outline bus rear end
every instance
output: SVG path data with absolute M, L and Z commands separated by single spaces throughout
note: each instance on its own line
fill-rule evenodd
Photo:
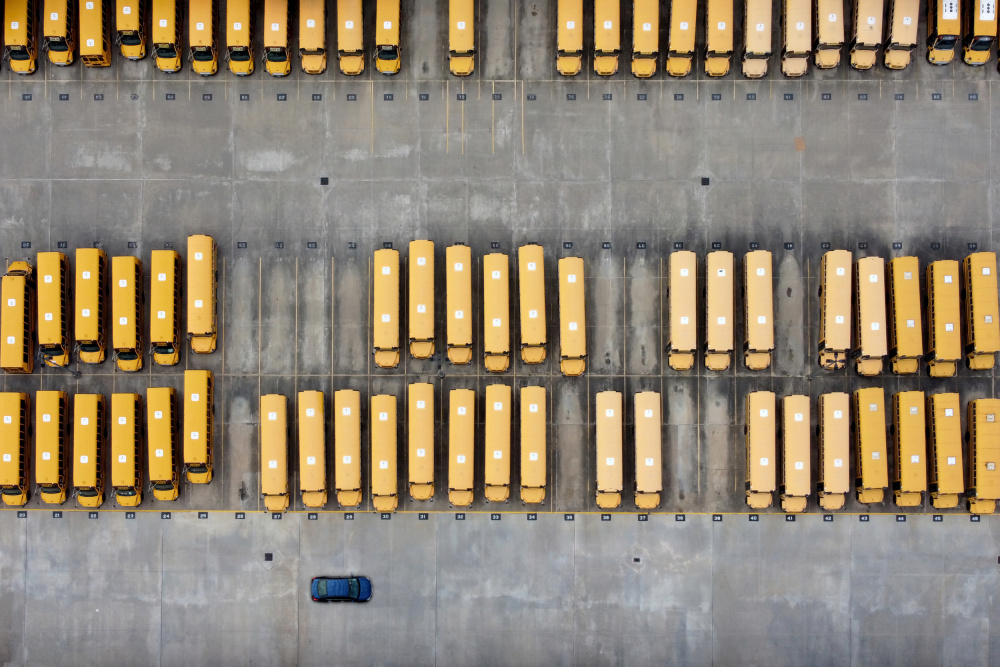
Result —
M 107 67 L 111 65 L 111 26 L 112 0 L 81 0 L 79 21 L 80 25 L 80 55 L 85 67 Z

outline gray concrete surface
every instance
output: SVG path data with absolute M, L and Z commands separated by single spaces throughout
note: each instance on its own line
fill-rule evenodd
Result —
M 131 520 L 109 499 L 95 522 L 67 503 L 59 520 L 32 498 L 25 518 L 0 510 L 0 658 L 12 664 L 261 663 L 365 663 L 999 664 L 994 596 L 999 524 L 994 516 L 973 525 L 961 509 L 934 523 L 925 504 L 898 525 L 887 501 L 862 525 L 853 499 L 831 525 L 814 507 L 792 524 L 773 511 L 750 525 L 743 500 L 742 397 L 754 388 L 811 395 L 866 386 L 960 392 L 962 400 L 997 395 L 996 374 L 961 370 L 955 379 L 881 377 L 875 381 L 816 369 L 818 267 L 824 243 L 865 255 L 960 259 L 972 245 L 994 251 L 1000 196 L 993 156 L 1000 154 L 1000 79 L 995 68 L 931 67 L 921 57 L 905 72 L 813 71 L 798 82 L 772 74 L 764 81 L 705 80 L 699 65 L 690 79 L 637 82 L 622 70 L 608 81 L 585 72 L 573 80 L 555 79 L 553 2 L 479 3 L 477 74 L 462 82 L 446 74 L 444 2 L 404 2 L 404 66 L 396 78 L 341 76 L 333 61 L 326 75 L 239 79 L 224 72 L 209 80 L 155 72 L 149 59 L 100 71 L 46 67 L 27 79 L 0 68 L 0 249 L 8 259 L 99 243 L 111 254 L 148 254 L 169 243 L 182 252 L 187 234 L 210 233 L 220 242 L 220 346 L 218 352 L 130 375 L 82 365 L 79 379 L 46 368 L 28 377 L 0 376 L 3 391 L 142 392 L 147 386 L 181 386 L 183 368 L 209 368 L 217 374 L 217 479 L 207 487 L 184 486 L 176 503 L 145 501 Z M 476 500 L 465 522 L 455 521 L 446 499 L 446 418 L 438 424 L 435 501 L 417 504 L 406 496 L 405 449 L 399 458 L 400 511 L 386 522 L 371 512 L 369 493 L 352 523 L 331 505 L 312 522 L 299 511 L 296 448 L 290 451 L 294 511 L 277 522 L 259 513 L 258 395 L 301 391 L 349 388 L 404 397 L 407 382 L 434 382 L 442 408 L 450 388 L 473 388 L 481 398 L 489 382 L 546 386 L 549 400 L 548 493 L 537 522 L 526 522 L 515 475 L 510 502 L 499 507 L 483 502 L 481 464 L 476 467 Z M 485 373 L 478 333 L 473 366 L 454 367 L 443 361 L 444 323 L 439 324 L 438 357 L 383 372 L 373 368 L 368 320 L 371 253 L 386 242 L 403 251 L 413 237 L 435 240 L 441 262 L 446 244 L 468 243 L 476 260 L 496 247 L 512 256 L 527 241 L 545 245 L 550 359 L 538 368 L 517 363 L 496 379 Z M 774 253 L 777 351 L 769 372 L 675 373 L 665 364 L 666 257 L 679 243 L 703 256 L 715 243 L 740 255 L 754 242 Z M 594 513 L 593 394 L 605 390 L 662 392 L 664 492 L 660 510 L 641 524 L 631 512 L 632 454 L 625 452 L 625 502 L 608 523 Z M 558 372 L 555 261 L 573 254 L 586 259 L 589 361 L 585 377 L 566 380 Z M 303 593 L 311 575 L 346 571 L 371 574 L 377 598 L 367 607 L 319 607 Z M 478 424 L 476 457 L 483 460 L 483 426 Z

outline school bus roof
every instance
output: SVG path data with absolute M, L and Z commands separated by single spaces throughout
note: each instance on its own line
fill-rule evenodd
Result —
M 858 44 L 879 46 L 882 40 L 883 28 L 883 0 L 854 0 L 857 4 L 856 13 L 855 27 Z
M 363 51 L 363 25 L 362 0 L 337 0 L 337 48 L 342 53 L 356 53 Z
M 733 20 L 734 13 L 733 0 L 708 0 L 706 15 L 706 46 L 711 53 L 722 54 L 732 53 L 734 41 Z
M 209 389 L 212 382 L 212 372 L 204 370 L 185 370 L 184 375 L 184 409 L 183 413 L 184 431 L 184 448 L 183 455 L 185 464 L 208 464 L 211 460 L 210 445 L 212 434 L 208 432 L 212 425 L 211 417 L 213 408 L 211 402 L 215 398 L 209 395 Z
M 967 343 L 973 344 L 977 352 L 992 353 L 1000 350 L 1000 304 L 998 304 L 998 289 L 996 252 L 980 252 L 971 254 L 965 260 L 967 266 L 965 273 L 967 280 L 965 306 L 967 310 L 967 325 L 966 329 Z
M 67 28 L 68 24 L 67 17 L 67 0 L 44 0 L 42 13 L 43 17 L 43 37 L 67 37 Z
M 412 383 L 408 389 L 408 447 L 409 483 L 426 485 L 433 484 L 434 480 L 435 449 L 434 445 L 435 425 L 434 386 L 429 383 Z
M 226 40 L 227 46 L 248 46 L 251 38 L 250 34 L 251 14 L 251 0 L 227 0 L 225 17 L 226 27 Z
M 499 355 L 508 354 L 510 349 L 509 322 L 509 260 L 506 254 L 492 253 L 484 256 L 483 263 L 484 297 L 483 301 L 484 323 L 484 350 L 487 355 Z
M 709 352 L 728 352 L 733 349 L 734 341 L 733 313 L 734 295 L 734 255 L 728 251 L 715 251 L 708 253 L 706 261 L 707 310 L 706 334 Z
M 360 441 L 360 392 L 353 390 L 340 390 L 334 393 L 334 437 L 335 459 L 335 486 L 338 491 L 359 491 L 361 486 L 360 467 L 361 446 Z
M 858 259 L 856 263 L 857 271 L 857 323 L 858 339 L 855 344 L 864 357 L 881 357 L 887 354 L 884 261 L 881 257 L 866 257 Z
M 472 261 L 471 248 L 466 245 L 456 244 L 446 248 L 446 289 L 447 311 L 447 347 L 471 347 L 473 322 L 472 313 Z M 449 350 L 449 358 L 453 354 Z M 471 348 L 468 353 L 471 357 Z
M 326 0 L 299 0 L 299 45 L 302 50 L 312 50 L 326 49 Z
M 934 463 L 937 478 L 930 481 L 937 484 L 937 493 L 942 494 L 958 494 L 964 492 L 964 470 L 962 453 L 961 409 L 959 393 L 940 393 L 928 395 L 928 417 L 931 421 Z
M 849 465 L 850 443 L 850 396 L 842 391 L 820 395 L 821 450 L 822 454 L 820 477 L 825 493 L 846 493 L 850 491 Z
M 938 33 L 946 35 L 950 34 L 959 35 L 961 30 L 961 23 L 960 0 L 940 0 L 937 2 L 928 3 L 928 12 L 931 7 L 936 7 L 936 12 Z
M 475 23 L 474 12 L 475 0 L 449 0 L 449 48 L 452 53 L 464 54 L 473 52 L 475 47 Z
M 303 492 L 322 492 L 326 490 L 326 450 L 324 396 L 323 391 L 299 391 L 297 403 L 297 419 L 298 429 L 300 488 Z
M 846 250 L 833 250 L 824 254 L 821 261 L 822 303 L 823 310 L 821 314 L 822 329 L 819 337 L 825 341 L 825 348 L 834 351 L 847 351 L 851 348 L 852 326 L 852 254 Z
M 34 431 L 36 452 L 34 458 L 36 484 L 42 485 L 57 485 L 61 479 L 65 484 L 65 458 L 70 454 L 65 421 L 68 415 L 68 397 L 65 391 L 36 391 L 35 396 L 35 427 Z M 58 451 L 61 443 L 63 448 L 62 452 Z
M 939 260 L 929 264 L 926 271 L 928 299 L 928 326 L 932 328 L 928 353 L 933 351 L 937 359 L 945 361 L 959 359 L 961 355 L 959 266 L 956 260 Z
M 582 51 L 583 45 L 583 0 L 558 0 L 558 15 L 557 48 L 560 52 L 575 53 Z
M 376 19 L 375 42 L 377 46 L 386 45 L 399 45 L 400 0 L 376 0 Z
M 694 353 L 697 348 L 697 312 L 698 308 L 697 285 L 697 255 L 691 251 L 677 251 L 669 255 L 669 344 L 672 350 L 681 353 Z
M 74 394 L 73 463 L 72 479 L 75 487 L 96 487 L 99 473 L 98 465 L 99 459 L 98 439 L 100 432 L 99 420 L 104 418 L 98 411 L 105 401 L 102 394 Z
M 620 6 L 619 0 L 595 0 L 594 13 L 595 51 L 608 53 L 620 51 L 621 43 Z
M 560 335 L 560 353 L 562 358 L 579 359 L 586 357 L 586 318 L 584 260 L 579 257 L 569 257 L 558 260 L 559 288 Z
M 986 35 L 991 36 L 997 34 L 998 21 L 996 12 L 997 6 L 996 0 L 965 0 L 970 3 L 969 8 L 972 13 L 972 30 L 973 34 L 979 36 Z
M 180 13 L 178 3 L 182 0 L 152 0 L 152 44 L 174 44 L 177 40 L 178 27 L 177 23 Z
M 856 453 L 858 464 L 856 476 L 861 480 L 860 487 L 864 489 L 883 489 L 888 486 L 887 452 L 884 390 L 880 388 L 865 388 L 856 390 L 854 395 L 855 407 L 855 431 L 857 440 Z
M 756 250 L 746 253 L 744 269 L 747 317 L 746 326 L 750 351 L 768 351 L 774 348 L 772 263 L 771 252 L 762 250 Z
M 772 9 L 771 0 L 745 0 L 746 4 L 745 8 L 746 12 L 744 31 L 745 46 L 747 53 L 756 54 L 770 54 L 772 50 L 772 28 L 771 23 Z
M 4 9 L 5 13 L 4 32 L 4 43 L 6 46 L 17 45 L 25 45 L 28 39 L 28 28 L 26 20 L 27 14 L 27 0 L 6 0 Z
M 621 492 L 623 485 L 622 460 L 623 435 L 622 420 L 623 403 L 621 392 L 605 391 L 596 393 L 596 448 L 597 488 L 598 492 Z
M 378 350 L 394 350 L 399 348 L 399 255 L 397 250 L 381 249 L 374 252 L 374 278 L 373 297 L 374 301 L 373 316 L 373 333 L 374 347 Z
M 474 459 L 475 393 L 470 389 L 455 389 L 449 393 L 449 447 L 448 462 L 449 490 L 469 490 L 473 489 Z
M 214 0 L 189 0 L 188 10 L 189 14 L 189 39 L 191 47 L 202 46 L 210 46 L 214 45 L 215 21 Z
M 817 23 L 816 28 L 818 40 L 823 44 L 836 45 L 843 45 L 845 38 L 845 31 L 844 0 L 816 0 L 816 9 Z
M 501 384 L 491 384 L 486 387 L 485 404 L 485 445 L 484 450 L 485 462 L 485 484 L 487 488 L 491 486 L 508 486 L 510 482 L 511 407 L 512 390 L 510 386 Z
M 282 394 L 265 394 L 260 397 L 260 442 L 261 490 L 264 495 L 282 495 L 288 493 L 287 450 L 287 398 Z
M 408 294 L 408 307 L 409 337 L 410 341 L 433 341 L 435 324 L 434 279 L 434 242 L 426 240 L 414 240 L 409 243 L 408 264 L 409 279 Z
M 683 54 L 694 53 L 698 3 L 697 0 L 671 0 L 670 22 L 668 48 L 671 52 Z
M 971 442 L 969 488 L 975 488 L 975 497 L 982 499 L 1000 499 L 1000 399 L 977 399 L 968 402 L 968 429 L 975 432 L 975 437 Z
M 64 317 L 70 304 L 63 302 L 67 284 L 71 278 L 63 272 L 69 270 L 66 256 L 60 252 L 38 252 L 36 259 L 37 285 L 38 341 L 40 345 L 62 345 L 65 326 Z
M 893 394 L 894 443 L 897 473 L 896 477 L 900 487 L 898 490 L 907 493 L 923 492 L 927 489 L 926 470 L 927 470 L 924 395 L 923 391 L 906 391 Z
M 891 298 L 892 303 L 891 310 L 890 346 L 898 356 L 918 358 L 923 355 L 923 333 L 921 307 L 919 262 L 915 256 L 893 258 L 890 262 Z
M 635 0 L 633 4 L 634 11 L 633 16 L 633 50 L 640 53 L 658 53 L 659 39 L 659 0 Z
M 812 9 L 810 0 L 783 0 L 784 19 L 783 24 L 785 49 L 791 54 L 808 53 L 812 47 Z
M 661 400 L 659 392 L 638 392 L 634 398 L 635 456 L 636 492 L 641 493 L 658 493 L 662 491 Z
M 140 3 L 136 0 L 116 0 L 116 6 L 115 29 L 118 31 L 135 31 L 140 30 L 142 26 L 141 22 Z
M 917 41 L 917 30 L 919 22 L 920 0 L 892 0 L 894 7 L 892 14 L 892 21 L 888 38 L 894 43 L 903 47 L 916 45 Z
M 213 237 L 204 235 L 188 236 L 187 253 L 187 310 L 188 332 L 195 335 L 209 335 L 215 332 L 215 322 L 216 296 L 215 291 L 216 247 Z
M 151 387 L 146 391 L 147 411 L 147 433 L 149 473 L 151 482 L 172 480 L 176 469 L 175 455 L 176 441 L 176 433 L 173 427 L 177 416 L 176 391 L 171 387 Z
M 376 395 L 371 397 L 371 462 L 372 496 L 395 496 L 397 492 L 397 440 L 396 397 L 389 395 Z
M 289 15 L 288 0 L 264 0 L 264 48 L 272 47 L 288 47 L 288 19 Z
M 151 255 L 150 270 L 150 300 L 151 304 L 150 321 L 150 343 L 167 343 L 175 340 L 179 304 L 175 301 L 179 291 L 177 283 L 179 279 L 179 254 L 172 250 L 154 250 Z
M 139 454 L 142 435 L 141 414 L 141 398 L 139 394 L 131 393 L 113 393 L 111 397 L 110 432 L 111 448 L 111 484 L 115 487 L 134 487 L 141 481 L 140 464 L 141 460 Z
M 29 311 L 30 297 L 30 279 L 22 275 L 5 275 L 0 282 L 0 294 L 2 294 L 2 308 L 0 308 L 0 335 L 2 335 L 2 347 L 0 347 L 0 365 L 4 368 L 21 368 L 25 361 L 25 339 L 31 340 L 31 331 L 26 324 L 25 315 L 31 316 Z
M 137 258 L 130 256 L 114 256 L 112 260 L 112 281 L 111 285 L 112 309 L 112 332 L 113 346 L 117 349 L 134 349 L 139 338 L 141 320 L 136 316 L 141 314 L 142 303 L 136 289 L 141 290 L 141 280 L 142 272 L 141 263 Z
M 532 386 L 521 388 L 520 399 L 520 408 L 521 486 L 540 488 L 546 486 L 546 454 L 547 446 L 546 391 L 544 387 Z
M 783 481 L 785 494 L 791 496 L 808 496 L 810 492 L 810 458 L 811 440 L 810 411 L 810 397 L 805 395 L 787 395 L 782 400 L 782 416 L 783 422 L 782 437 Z
M 532 244 L 519 247 L 518 251 L 519 273 L 519 289 L 521 344 L 535 346 L 544 345 L 547 339 L 544 270 L 544 254 L 542 246 Z
M 773 492 L 776 487 L 775 458 L 776 448 L 776 436 L 775 393 L 767 391 L 754 391 L 747 395 L 747 450 L 748 465 L 747 478 L 750 483 L 750 490 L 756 492 Z
M 0 451 L 3 455 L 0 461 L 0 485 L 21 487 L 27 483 L 28 470 L 26 469 L 28 458 L 28 433 L 30 429 L 29 399 L 27 393 L 9 392 L 0 392 Z

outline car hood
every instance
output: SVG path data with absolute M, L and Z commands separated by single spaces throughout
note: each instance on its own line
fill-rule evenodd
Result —
M 373 589 L 370 580 L 366 577 L 359 577 L 360 590 L 359 591 L 359 601 L 367 601 L 372 597 Z

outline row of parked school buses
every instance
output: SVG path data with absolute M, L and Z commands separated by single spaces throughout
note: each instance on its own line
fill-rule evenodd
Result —
M 214 377 L 210 371 L 190 370 L 184 373 L 183 442 L 179 457 L 178 438 L 181 415 L 175 391 L 172 387 L 151 387 L 146 391 L 145 411 L 140 393 L 113 393 L 109 402 L 103 394 L 69 394 L 63 391 L 38 391 L 33 395 L 17 392 L 0 392 L 0 493 L 7 506 L 23 506 L 31 496 L 31 472 L 33 463 L 35 487 L 43 504 L 62 505 L 71 492 L 81 507 L 100 508 L 109 489 L 120 506 L 133 507 L 140 505 L 147 480 L 155 499 L 169 501 L 178 498 L 181 463 L 189 483 L 209 483 L 213 477 Z
M 431 240 L 415 240 L 409 244 L 407 262 L 407 327 L 410 356 L 416 359 L 430 359 L 436 348 L 435 289 L 435 246 Z M 400 253 L 393 249 L 380 249 L 373 256 L 372 315 L 374 361 L 379 368 L 394 368 L 399 364 L 401 343 Z M 509 257 L 502 253 L 491 253 L 482 257 L 480 265 L 483 292 L 482 309 L 484 364 L 489 372 L 504 372 L 509 367 L 510 347 L 510 296 Z M 473 261 L 471 248 L 463 243 L 446 247 L 446 335 L 447 357 L 452 364 L 469 364 L 472 360 L 475 323 L 473 319 Z M 525 364 L 537 364 L 545 361 L 547 344 L 544 251 L 540 245 L 528 244 L 518 248 L 518 282 L 520 353 Z M 586 357 L 584 263 L 578 256 L 559 259 L 560 368 L 566 376 L 579 376 L 585 371 Z
M 253 74 L 257 57 L 255 40 L 263 37 L 262 63 L 269 74 L 278 77 L 289 75 L 293 53 L 291 43 L 292 6 L 289 0 L 263 0 L 263 36 L 257 35 L 257 0 L 226 0 L 225 25 L 221 25 L 218 0 L 121 0 L 5 0 L 5 54 L 14 73 L 31 75 L 36 69 L 39 50 L 38 9 L 42 9 L 41 46 L 47 51 L 49 62 L 57 66 L 73 65 L 77 50 L 86 67 L 105 67 L 111 64 L 112 44 L 118 44 L 123 58 L 140 61 L 152 50 L 157 69 L 170 74 L 182 70 L 184 8 L 187 8 L 189 55 L 192 72 L 206 77 L 217 73 L 221 57 L 227 59 L 231 73 L 242 76 Z M 308 74 L 322 74 L 327 69 L 327 0 L 299 0 L 297 32 L 301 69 Z M 347 75 L 358 75 L 364 72 L 366 56 L 364 41 L 364 9 L 362 0 L 336 0 L 337 54 L 340 70 Z M 449 58 L 452 75 L 467 76 L 473 72 L 475 60 L 475 0 L 449 0 Z M 395 75 L 400 69 L 400 0 L 375 0 L 375 47 L 372 56 L 377 72 Z
M 845 15 L 844 0 L 776 0 L 781 2 L 779 48 L 782 73 L 792 78 L 806 74 L 810 56 L 818 68 L 836 68 L 846 41 L 853 69 L 868 70 L 875 64 L 878 49 L 883 48 L 885 67 L 901 70 L 910 64 L 916 45 L 921 0 L 848 0 L 850 16 Z M 662 50 L 666 51 L 665 69 L 670 76 L 688 76 L 696 53 L 696 32 L 700 0 L 669 0 L 669 18 L 665 21 L 666 49 L 660 49 L 660 0 L 633 0 L 631 70 L 634 77 L 645 78 L 655 75 Z M 927 0 L 927 58 L 933 65 L 950 63 L 960 42 L 965 64 L 982 65 L 988 61 L 998 30 L 995 0 Z M 719 77 L 728 74 L 735 46 L 734 0 L 704 0 L 704 66 L 707 76 Z M 747 78 L 765 77 L 774 45 L 772 0 L 744 0 L 742 71 Z M 593 64 L 596 75 L 609 76 L 617 73 L 622 45 L 621 0 L 593 0 Z M 557 67 L 560 74 L 570 77 L 581 72 L 584 50 L 584 0 L 558 0 Z
M 69 366 L 74 349 L 81 363 L 99 364 L 105 360 L 109 341 L 119 371 L 141 371 L 146 351 L 144 313 L 145 297 L 142 261 L 134 256 L 114 256 L 109 264 L 105 251 L 97 248 L 79 248 L 75 254 L 75 280 L 70 279 L 69 257 L 61 252 L 38 252 L 35 267 L 26 261 L 12 262 L 2 280 L 0 316 L 0 368 L 9 373 L 32 373 L 37 350 L 47 366 Z M 175 250 L 156 250 L 151 254 L 151 313 L 148 331 L 152 360 L 159 365 L 177 365 L 180 351 L 180 292 L 182 261 Z M 187 331 L 193 353 L 211 353 L 216 347 L 217 246 L 211 236 L 197 235 L 188 238 L 187 285 Z
M 894 374 L 916 373 L 922 359 L 931 377 L 953 377 L 962 359 L 971 370 L 993 369 L 996 352 L 1000 351 L 1000 307 L 998 303 L 997 260 L 994 252 L 979 252 L 968 255 L 961 264 L 954 260 L 937 260 L 926 267 L 923 299 L 918 258 L 910 256 L 894 258 L 887 263 L 881 257 L 865 257 L 852 262 L 851 251 L 833 250 L 824 254 L 820 268 L 820 304 L 819 365 L 826 369 L 841 369 L 853 358 L 859 375 L 879 375 L 887 358 Z M 926 314 L 926 345 L 924 333 L 924 310 Z
M 992 513 L 1000 496 L 1000 398 L 968 400 L 965 437 L 969 454 L 968 468 L 964 467 L 960 399 L 957 393 L 926 394 L 921 391 L 908 391 L 892 394 L 892 420 L 889 429 L 893 446 L 893 462 L 890 467 L 887 439 L 885 394 L 883 388 L 866 388 L 855 391 L 852 397 L 845 393 L 830 393 L 819 396 L 816 432 L 819 443 L 818 474 L 816 488 L 819 506 L 825 510 L 841 510 L 852 487 L 849 469 L 850 449 L 854 447 L 854 488 L 858 502 L 868 505 L 882 503 L 891 480 L 894 502 L 899 507 L 922 507 L 925 493 L 929 493 L 934 509 L 957 508 L 963 493 L 970 513 Z M 785 396 L 781 401 L 781 419 L 779 423 L 774 392 L 757 391 L 747 394 L 745 434 L 746 460 L 746 503 L 752 510 L 770 507 L 777 489 L 783 509 L 788 512 L 804 512 L 811 490 L 811 449 L 812 431 L 809 396 L 800 395 Z M 777 442 L 780 435 L 781 459 L 779 464 Z

